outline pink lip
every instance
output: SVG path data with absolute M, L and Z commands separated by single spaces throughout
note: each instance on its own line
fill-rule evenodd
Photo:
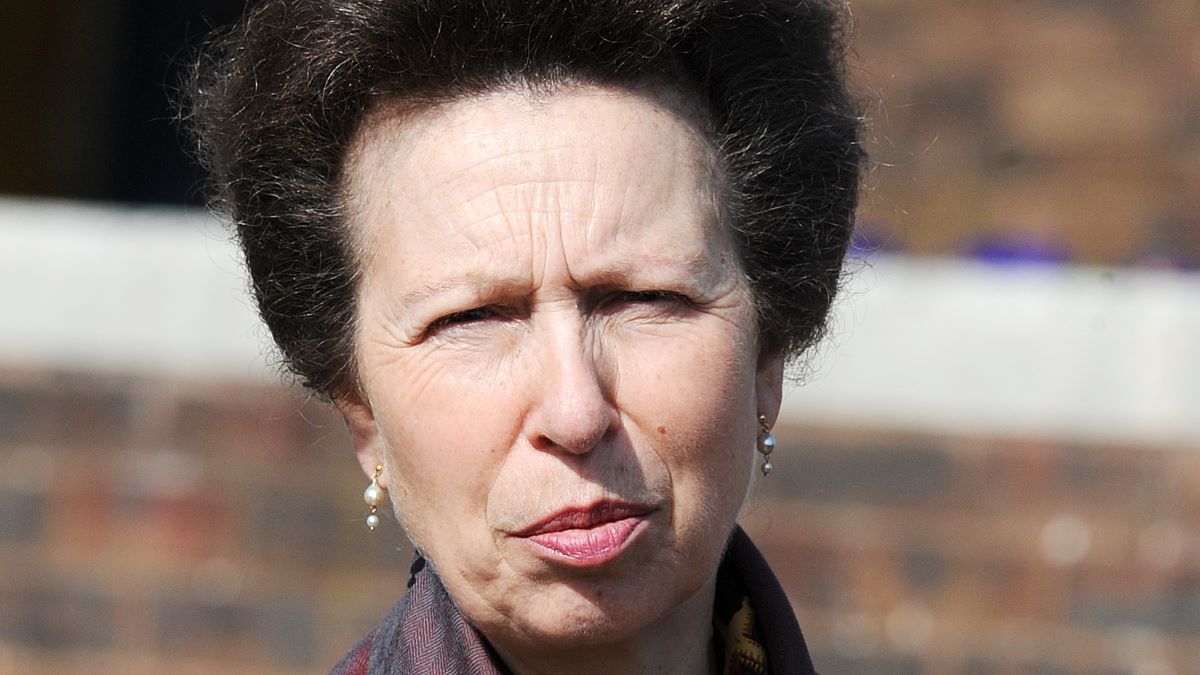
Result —
M 584 508 L 570 508 L 560 511 L 513 535 L 528 542 L 554 559 L 574 566 L 589 567 L 601 565 L 619 556 L 637 536 L 653 509 L 645 506 L 607 501 Z

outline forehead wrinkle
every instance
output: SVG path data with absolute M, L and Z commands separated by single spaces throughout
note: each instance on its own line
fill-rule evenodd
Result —
M 663 271 L 682 268 L 691 278 L 721 276 L 725 269 L 720 252 L 700 241 L 676 242 L 671 239 L 672 221 L 689 220 L 721 221 L 720 204 L 711 199 L 720 182 L 712 172 L 709 143 L 690 123 L 670 114 L 614 144 L 602 145 L 556 132 L 553 124 L 546 133 L 526 134 L 539 124 L 539 110 L 518 114 L 518 135 L 502 133 L 511 118 L 499 117 L 495 125 L 489 112 L 453 120 L 438 133 L 426 133 L 448 117 L 433 114 L 413 126 L 402 125 L 381 135 L 397 141 L 394 154 L 370 152 L 373 148 L 362 148 L 380 168 L 419 178 L 416 182 L 396 181 L 359 163 L 357 177 L 386 183 L 392 195 L 380 215 L 404 216 L 417 240 L 439 235 L 444 245 L 461 238 L 459 253 L 445 248 L 446 255 L 463 255 L 458 277 L 425 285 L 405 297 L 417 301 L 467 285 L 478 288 L 521 285 L 532 290 L 545 283 L 551 263 L 563 268 L 564 281 L 578 288 L 575 277 L 625 276 L 648 273 L 624 262 L 621 255 L 648 253 L 646 246 L 662 251 L 661 261 L 652 264 Z M 639 165 L 656 167 L 648 181 L 634 169 L 609 160 L 615 154 L 629 157 Z M 521 261 L 515 270 L 488 264 L 488 257 L 497 253 L 506 262 Z M 681 126 L 686 134 L 683 139 L 665 133 Z M 694 249 L 680 262 L 679 249 Z M 683 163 L 663 160 L 672 156 L 686 159 Z M 550 259 L 551 247 L 558 249 L 559 258 Z
M 546 178 L 519 174 L 512 180 L 495 179 L 491 192 L 498 216 L 504 220 L 510 243 L 523 239 L 530 243 L 528 263 L 532 280 L 538 288 L 555 273 L 570 277 L 566 239 L 581 227 L 586 232 L 592 229 L 592 220 L 597 217 L 597 192 L 601 189 L 595 177 L 579 177 L 579 160 L 565 162 L 553 158 L 549 161 L 534 162 L 534 168 L 545 170 Z M 539 174 L 543 171 L 528 171 L 524 174 Z
M 526 213 L 536 215 L 548 215 L 556 213 L 567 215 L 577 215 L 585 211 L 595 211 L 595 182 L 588 179 L 568 179 L 538 180 L 531 179 L 512 182 L 507 182 L 479 190 L 472 195 L 455 200 L 457 207 L 481 217 L 471 219 L 485 223 L 495 216 L 509 216 L 516 213 Z M 590 186 L 592 194 L 586 206 L 580 208 L 574 195 L 563 195 L 574 190 L 577 186 Z
M 708 141 L 693 129 L 684 124 L 685 138 L 673 140 L 670 152 L 676 156 L 691 158 L 687 163 L 656 162 L 655 181 L 637 182 L 622 178 L 621 193 L 617 196 L 618 212 L 615 228 L 608 232 L 608 241 L 601 242 L 589 241 L 594 247 L 606 248 L 636 227 L 653 227 L 657 224 L 676 219 L 701 219 L 706 227 L 723 227 L 720 204 L 712 196 L 718 189 L 717 178 L 711 170 L 707 157 L 711 149 Z M 686 185 L 685 189 L 679 190 L 680 185 Z M 680 120 L 668 120 L 676 124 Z
M 595 216 L 592 212 L 584 213 L 558 206 L 562 200 L 556 187 L 591 183 L 584 180 L 564 181 L 522 181 L 516 184 L 504 184 L 500 190 L 487 190 L 471 200 L 478 205 L 469 219 L 459 220 L 442 213 L 440 218 L 451 225 L 450 230 L 476 253 L 458 266 L 462 273 L 443 281 L 423 284 L 422 288 L 404 296 L 402 303 L 419 302 L 442 293 L 455 291 L 462 287 L 521 289 L 531 290 L 541 285 L 551 262 L 548 256 L 549 239 L 561 240 L 562 219 L 579 218 L 582 223 Z M 496 260 L 511 260 L 515 259 L 527 261 L 518 267 L 519 273 L 513 274 L 502 265 L 494 264 Z M 510 186 L 518 196 L 505 197 Z M 484 209 L 490 210 L 486 215 L 478 212 Z M 530 202 L 543 204 L 539 206 L 529 206 Z M 420 209 L 432 216 L 432 210 Z M 537 221 L 546 219 L 545 227 Z M 481 291 L 472 295 L 488 295 Z
M 540 142 L 532 146 L 515 144 L 506 135 L 489 130 L 473 135 L 482 138 L 499 138 L 499 143 L 482 143 L 483 147 L 466 145 L 466 164 L 453 155 L 447 161 L 454 177 L 442 194 L 455 195 L 451 208 L 478 208 L 479 203 L 488 204 L 494 213 L 510 218 L 521 212 L 544 215 L 557 211 L 564 212 L 564 205 L 572 204 L 576 186 L 587 185 L 593 193 L 589 201 L 594 203 L 595 169 L 585 172 L 578 172 L 581 156 L 594 154 L 587 146 L 569 142 L 554 144 Z M 476 159 L 470 156 L 477 150 L 487 150 L 488 156 Z M 475 213 L 487 213 L 486 207 Z M 593 156 L 590 164 L 596 164 Z

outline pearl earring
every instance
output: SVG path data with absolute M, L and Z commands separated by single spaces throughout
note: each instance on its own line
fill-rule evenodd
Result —
M 767 421 L 765 415 L 759 415 L 758 419 L 761 429 L 757 439 L 757 450 L 763 457 L 763 461 L 761 467 L 761 471 L 764 476 L 770 473 L 773 468 L 773 464 L 771 460 L 771 455 L 774 451 L 776 444 L 776 440 Z
M 365 489 L 363 496 L 365 503 L 370 506 L 370 510 L 369 514 L 366 518 L 366 525 L 373 532 L 380 523 L 380 518 L 377 514 L 378 508 L 386 500 L 385 489 L 379 485 L 378 481 L 383 469 L 383 464 L 377 464 L 374 475 L 369 486 Z

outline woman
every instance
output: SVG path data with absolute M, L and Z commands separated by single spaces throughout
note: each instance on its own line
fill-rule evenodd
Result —
M 191 121 L 217 188 L 218 204 L 236 224 L 262 315 L 292 370 L 342 412 L 367 479 L 371 529 L 387 501 L 418 552 L 408 595 L 336 668 L 335 672 L 623 672 L 813 672 L 802 636 L 780 587 L 736 522 L 755 473 L 768 473 L 784 366 L 819 336 L 838 280 L 855 208 L 860 162 L 857 115 L 844 87 L 838 8 L 822 1 L 481 0 L 267 0 L 207 52 L 192 83 Z

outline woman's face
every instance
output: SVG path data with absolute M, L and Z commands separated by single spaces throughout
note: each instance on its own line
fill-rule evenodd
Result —
M 348 164 L 353 224 L 363 252 L 357 343 L 362 399 L 340 402 L 367 473 L 379 462 L 398 517 L 464 612 L 499 647 L 606 644 L 687 611 L 707 612 L 716 565 L 749 487 L 760 412 L 773 422 L 779 406 L 781 362 L 757 353 L 753 303 L 731 240 L 721 223 L 711 162 L 694 127 L 667 109 L 639 95 L 582 87 L 535 99 L 516 91 L 467 99 L 400 121 L 380 111 L 369 118 Z

